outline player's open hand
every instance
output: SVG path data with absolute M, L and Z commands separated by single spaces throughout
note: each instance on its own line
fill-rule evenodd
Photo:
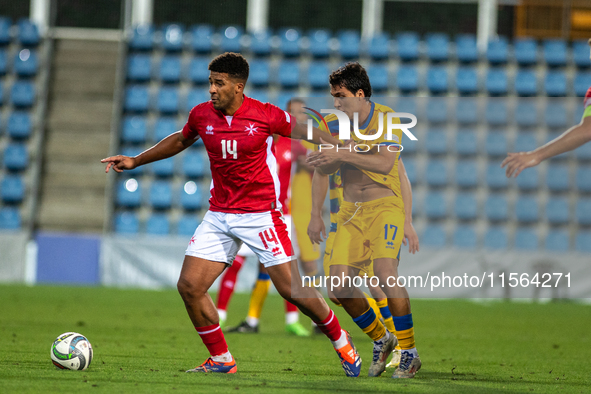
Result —
M 507 157 L 502 163 L 501 166 L 503 168 L 507 166 L 506 171 L 506 175 L 509 179 L 512 176 L 517 177 L 524 169 L 538 165 L 540 161 L 537 156 L 534 152 L 519 152 L 517 153 L 509 153 Z
M 412 223 L 406 222 L 404 228 L 404 236 L 402 241 L 405 246 L 408 245 L 409 247 L 409 253 L 413 254 L 419 251 L 419 240 L 416 232 Z
M 137 166 L 134 158 L 126 156 L 120 155 L 109 157 L 101 160 L 101 163 L 107 163 L 105 172 L 108 173 L 110 168 L 113 168 L 114 171 L 120 173 L 126 170 L 132 170 Z
M 312 215 L 307 231 L 308 237 L 309 235 L 310 241 L 314 244 L 319 244 L 326 239 L 326 231 L 324 222 L 321 216 L 317 215 Z

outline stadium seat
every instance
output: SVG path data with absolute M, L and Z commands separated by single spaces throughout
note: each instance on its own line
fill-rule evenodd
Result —
M 566 66 L 567 60 L 567 45 L 565 41 L 560 39 L 552 39 L 550 40 L 545 40 L 543 43 L 543 47 L 544 59 L 546 63 L 549 67 L 559 67 Z
M 212 48 L 212 37 L 214 32 L 211 25 L 203 24 L 198 25 L 193 25 L 190 30 L 191 33 L 190 46 L 192 50 L 199 54 L 206 54 L 211 52 Z
M 134 212 L 120 212 L 115 215 L 114 228 L 115 232 L 119 234 L 135 234 L 139 233 L 139 220 L 138 215 Z
M 478 148 L 478 143 L 476 133 L 474 130 L 468 129 L 459 129 L 456 135 L 456 139 L 455 146 L 457 155 L 476 155 Z
M 371 82 L 372 90 L 375 92 L 385 92 L 388 88 L 389 85 L 388 70 L 386 65 L 378 64 L 374 64 L 369 67 L 367 71 L 369 78 Z M 328 73 L 324 80 L 324 89 L 328 84 Z
M 121 154 L 125 156 L 133 157 L 139 154 L 145 150 L 142 146 L 130 145 L 124 146 L 121 150 Z M 139 176 L 144 173 L 145 167 L 143 166 L 139 166 L 131 170 L 126 170 L 125 174 L 132 176 Z
M 447 238 L 445 230 L 443 226 L 438 224 L 430 224 L 432 225 L 427 225 L 425 229 L 421 238 L 421 244 L 428 247 L 439 248 L 444 247 L 446 244 Z
M 553 225 L 565 224 L 568 223 L 570 214 L 569 213 L 569 202 L 567 197 L 561 197 L 551 196 L 546 204 L 546 217 L 549 223 Z
M 185 103 L 185 111 L 188 112 L 195 106 L 202 103 L 211 100 L 207 89 L 202 87 L 200 88 L 194 88 L 189 91 L 186 98 Z
M 16 207 L 9 207 L 5 206 L 5 207 L 0 208 L 0 230 L 17 230 L 21 228 L 22 221 L 19 209 Z
M 427 109 L 426 114 L 428 122 L 433 124 L 446 123 L 448 120 L 449 113 L 448 102 L 447 98 L 434 97 L 436 98 L 430 98 L 427 103 Z
M 449 87 L 448 84 L 448 80 L 447 67 L 443 66 L 433 66 L 428 69 L 427 73 L 427 77 L 426 81 L 428 90 L 434 95 L 443 94 L 447 92 Z
M 485 234 L 484 240 L 484 244 L 485 248 L 490 249 L 500 250 L 507 249 L 509 244 L 508 241 L 508 236 L 506 230 L 503 226 L 494 226 L 489 228 Z
M 268 56 L 272 53 L 271 41 L 272 37 L 272 33 L 270 29 L 262 29 L 254 32 L 250 35 L 251 39 L 250 50 L 254 55 L 259 56 Z
M 515 113 L 515 120 L 517 124 L 521 128 L 532 128 L 538 125 L 540 117 L 536 99 L 519 99 L 516 106 Z
M 152 172 L 156 177 L 165 178 L 171 177 L 174 175 L 175 163 L 174 159 L 175 158 L 171 157 L 166 159 L 156 161 L 150 164 Z
M 581 161 L 587 161 L 591 160 L 591 144 L 587 143 L 579 147 L 579 148 L 575 149 L 574 153 L 576 158 Z
M 327 58 L 330 54 L 329 41 L 331 37 L 330 31 L 323 29 L 313 29 L 308 32 L 308 37 L 310 44 L 308 51 L 312 57 L 317 58 Z
M 414 32 L 403 32 L 396 35 L 397 50 L 399 58 L 403 61 L 413 61 L 418 59 L 419 55 L 419 35 Z
M 258 89 L 256 90 L 250 90 L 248 94 L 248 96 L 263 103 L 270 102 L 269 97 L 268 90 L 264 89 Z
M 540 183 L 539 178 L 539 171 L 537 167 L 533 168 L 524 169 L 516 179 L 517 185 L 520 190 L 529 191 L 534 190 L 538 188 Z
M 519 132 L 516 137 L 514 144 L 513 150 L 517 152 L 528 151 L 535 149 L 538 145 L 535 131 L 531 132 Z
M 519 222 L 524 223 L 532 223 L 537 221 L 539 217 L 539 212 L 537 198 L 532 196 L 520 196 L 517 200 L 515 204 L 515 216 Z
M 8 57 L 5 49 L 1 48 L 0 49 L 0 76 L 5 76 L 8 70 Z
M 0 16 L 0 46 L 4 46 L 10 43 L 11 40 L 10 31 L 12 23 L 9 17 Z
M 279 52 L 285 57 L 298 57 L 300 54 L 300 41 L 301 35 L 298 29 L 292 28 L 283 28 L 278 33 L 280 39 Z
M 454 211 L 457 218 L 463 220 L 472 220 L 477 218 L 478 212 L 478 205 L 476 195 L 475 193 L 461 192 L 456 195 L 454 206 Z
M 204 203 L 202 196 L 202 192 L 201 188 L 198 184 L 193 181 L 189 181 L 182 185 L 180 193 L 180 201 L 182 208 L 188 211 L 192 211 L 201 209 Z
M 14 71 L 18 77 L 34 77 L 37 73 L 39 64 L 37 54 L 33 51 L 25 48 L 20 50 L 15 56 L 14 61 Z
M 249 82 L 252 86 L 257 87 L 266 87 L 269 85 L 270 65 L 267 60 L 259 59 L 255 59 L 250 63 Z
M 548 233 L 545 240 L 545 248 L 550 251 L 563 252 L 570 250 L 570 243 L 568 230 L 562 229 L 551 229 Z
M 584 97 L 587 91 L 591 85 L 591 70 L 586 72 L 578 72 L 574 79 L 574 91 L 576 96 L 580 97 Z
M 136 51 L 147 51 L 152 50 L 153 46 L 154 36 L 154 30 L 153 26 L 149 25 L 138 25 L 133 30 L 132 37 L 129 43 L 129 49 Z
M 581 192 L 587 192 L 585 193 L 591 192 L 591 165 L 585 166 L 578 166 L 576 173 L 576 183 L 577 189 Z
M 207 84 L 209 78 L 208 61 L 205 59 L 196 57 L 191 59 L 188 70 L 188 77 L 191 82 L 196 85 L 200 85 Z
M 127 80 L 135 82 L 142 82 L 150 80 L 152 71 L 151 66 L 151 56 L 144 54 L 133 54 L 128 57 L 127 68 Z
M 360 36 L 358 30 L 346 30 L 339 33 L 337 37 L 339 44 L 339 52 L 340 56 L 344 59 L 355 59 L 359 57 L 360 51 Z
M 515 235 L 515 247 L 516 249 L 533 251 L 538 249 L 539 245 L 539 241 L 537 233 L 534 228 L 521 227 L 523 228 L 517 228 Z
M 394 108 L 396 112 L 402 113 L 406 113 L 417 114 L 418 116 L 418 109 L 417 100 L 413 97 L 401 97 L 396 103 L 395 108 Z
M 149 195 L 149 203 L 153 209 L 162 210 L 169 209 L 172 205 L 173 196 L 172 195 L 172 189 L 171 185 L 168 181 L 160 180 L 154 180 L 150 186 Z
M 408 93 L 417 92 L 419 85 L 419 78 L 418 71 L 416 66 L 410 65 L 401 65 L 397 71 L 396 79 L 396 83 L 398 87 L 402 93 Z
M 167 52 L 178 52 L 182 51 L 183 46 L 183 42 L 184 26 L 177 24 L 170 24 L 163 27 L 162 34 L 162 48 Z
M 494 126 L 505 126 L 509 121 L 509 114 L 508 103 L 503 99 L 493 98 L 487 100 L 486 108 L 485 113 L 485 117 L 488 124 Z
M 312 62 L 308 69 L 308 82 L 312 89 L 322 89 L 326 90 L 329 85 L 328 79 L 330 72 L 330 70 L 327 64 L 323 62 Z M 372 82 L 372 88 L 374 81 L 370 78 Z
M 473 99 L 463 98 L 459 98 L 457 102 L 455 114 L 457 122 L 464 125 L 473 124 L 477 123 L 480 119 L 480 115 L 478 107 L 478 102 Z
M 544 89 L 547 96 L 554 97 L 562 97 L 567 96 L 567 77 L 565 72 L 557 70 L 548 70 L 546 73 L 544 83 Z
M 24 200 L 25 196 L 25 185 L 23 180 L 21 176 L 16 174 L 9 174 L 4 176 L 0 182 L 0 197 L 3 203 L 8 204 L 16 204 L 20 203 Z
M 507 39 L 504 37 L 499 37 L 498 39 L 494 40 L 488 42 L 487 51 L 487 59 L 490 63 L 495 65 L 507 63 L 509 55 L 509 47 Z
M 425 135 L 425 146 L 427 153 L 433 155 L 437 155 L 446 154 L 449 148 L 448 145 L 448 140 L 447 136 L 448 132 L 444 129 L 440 128 L 431 128 Z
M 20 19 L 17 24 L 18 28 L 18 40 L 22 46 L 37 46 L 40 41 L 40 36 L 38 28 L 36 24 L 27 19 Z
M 25 145 L 20 143 L 9 143 L 4 150 L 3 159 L 3 163 L 4 167 L 10 171 L 20 171 L 24 170 L 28 167 L 29 161 L 29 155 L 27 149 Z
M 242 28 L 238 26 L 225 26 L 220 29 L 221 41 L 221 52 L 241 52 L 241 45 L 240 40 L 242 36 L 243 32 Z
M 181 78 L 181 61 L 180 57 L 168 55 L 163 57 L 160 63 L 159 71 L 159 75 L 160 79 L 163 83 L 178 83 Z
M 442 62 L 448 60 L 449 44 L 449 38 L 447 34 L 441 33 L 433 33 L 427 35 L 426 39 L 427 53 L 427 57 L 433 62 Z
M 538 60 L 538 48 L 535 39 L 529 38 L 517 38 L 514 43 L 514 53 L 516 62 L 521 66 L 528 66 L 535 65 Z
M 179 108 L 179 97 L 178 88 L 170 86 L 165 86 L 160 88 L 157 95 L 156 102 L 156 110 L 164 114 L 174 114 L 178 112 Z
M 390 45 L 389 36 L 387 32 L 382 32 L 373 36 L 369 39 L 367 52 L 372 59 L 377 61 L 384 60 L 388 59 L 390 55 Z M 372 84 L 373 86 L 373 79 Z
M 587 230 L 583 231 L 579 231 L 576 236 L 575 243 L 575 247 L 577 251 L 584 252 L 588 253 L 591 252 L 591 230 Z
M 478 76 L 477 71 L 475 67 L 470 67 L 462 66 L 464 67 L 459 67 L 456 76 L 456 87 L 458 91 L 461 95 L 473 95 L 477 93 L 479 89 L 478 82 Z
M 489 163 L 487 167 L 486 177 L 486 181 L 489 188 L 494 189 L 502 189 L 506 188 L 508 184 L 508 180 L 505 174 L 505 169 L 500 167 L 501 161 Z
M 434 159 L 427 162 L 426 172 L 425 176 L 427 184 L 430 186 L 446 186 L 448 182 L 448 177 L 447 166 L 445 160 L 438 159 Z
M 408 177 L 411 184 L 415 184 L 417 181 L 417 167 L 416 162 L 413 158 L 406 156 L 403 159 L 404 166 Z
M 142 116 L 126 116 L 123 121 L 121 137 L 121 142 L 131 144 L 136 144 L 145 143 L 147 139 L 147 129 L 146 118 Z
M 129 208 L 139 208 L 141 204 L 142 200 L 141 195 L 142 190 L 141 185 L 135 178 L 128 178 L 130 179 L 125 179 L 118 182 L 116 193 L 116 202 L 118 206 Z
M 176 119 L 173 117 L 161 117 L 156 120 L 154 127 L 154 142 L 160 141 L 172 133 L 178 131 L 180 128 L 177 123 Z
M 149 94 L 148 87 L 137 85 L 132 86 L 127 86 L 125 93 L 124 107 L 127 112 L 135 112 L 139 113 L 146 112 L 149 106 Z
M 573 42 L 573 60 L 575 64 L 579 68 L 587 68 L 591 67 L 591 64 L 589 56 L 589 46 L 587 40 L 577 40 Z
M 456 36 L 456 55 L 460 63 L 472 63 L 478 61 L 478 52 L 476 40 L 476 36 L 472 35 L 461 34 Z
M 569 190 L 570 186 L 570 173 L 568 165 L 564 164 L 551 164 L 547 169 L 546 179 L 546 183 L 549 189 L 554 192 L 561 192 Z
M 428 192 L 425 198 L 424 205 L 424 210 L 427 218 L 432 219 L 441 219 L 446 217 L 448 213 L 448 210 L 446 198 L 444 192 Z
M 515 90 L 518 96 L 524 97 L 528 97 L 537 95 L 538 89 L 538 83 L 537 79 L 536 72 L 532 70 L 519 70 L 516 75 L 515 80 Z
M 465 249 L 475 249 L 477 246 L 477 236 L 476 231 L 474 226 L 470 225 L 459 225 L 455 230 L 453 236 L 453 245 L 460 248 Z
M 479 178 L 477 162 L 474 160 L 459 160 L 456 164 L 455 181 L 458 186 L 466 188 L 469 187 L 474 187 L 478 185 Z
M 573 118 L 572 123 L 575 124 L 579 123 L 582 119 L 585 110 L 584 103 L 583 103 L 579 101 L 579 102 L 575 104 L 575 110 L 573 114 Z
M 576 204 L 576 215 L 577 223 L 584 226 L 591 226 L 591 198 L 587 197 L 588 198 L 580 197 Z
M 546 126 L 553 129 L 563 129 L 568 127 L 568 112 L 566 107 L 563 101 L 554 100 L 551 102 L 549 102 L 546 108 L 544 116 Z
M 494 156 L 498 157 L 506 155 L 509 149 L 508 148 L 507 136 L 504 132 L 492 133 L 489 132 L 486 137 L 485 148 L 486 153 L 490 156 Z
M 493 68 L 488 70 L 488 72 L 486 76 L 485 87 L 489 95 L 494 96 L 504 96 L 508 94 L 509 88 L 509 83 L 507 74 L 504 68 Z
M 184 176 L 190 178 L 200 178 L 205 175 L 207 160 L 201 152 L 195 151 L 190 151 L 185 152 L 182 156 L 181 161 L 181 171 Z
M 300 80 L 300 69 L 299 62 L 290 60 L 288 60 L 281 63 L 278 68 L 278 82 L 282 88 L 294 88 L 298 87 Z
M 19 80 L 13 83 L 11 90 L 11 101 L 14 106 L 20 108 L 26 108 L 34 106 L 36 93 L 35 92 L 35 88 L 32 82 Z
M 32 135 L 33 127 L 32 123 L 31 116 L 28 112 L 20 111 L 13 111 L 9 116 L 7 123 L 7 133 L 11 138 L 19 140 L 24 139 L 28 139 Z
M 154 213 L 146 220 L 146 226 L 145 230 L 146 234 L 155 235 L 166 235 L 170 234 L 170 223 L 167 215 L 163 213 Z
M 505 196 L 500 194 L 490 194 L 485 202 L 485 213 L 488 220 L 493 221 L 500 221 L 507 220 L 508 216 L 508 202 Z
M 199 225 L 199 221 L 197 219 L 194 214 L 186 214 L 181 216 L 176 225 L 176 234 L 186 236 L 192 236 Z

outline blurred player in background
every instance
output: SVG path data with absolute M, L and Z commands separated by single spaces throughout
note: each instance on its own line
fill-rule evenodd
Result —
M 230 353 L 220 326 L 218 313 L 208 291 L 214 282 L 233 261 L 242 243 L 246 243 L 257 255 L 280 294 L 316 322 L 331 341 L 341 361 L 341 365 L 347 376 L 356 377 L 360 374 L 361 360 L 348 333 L 341 328 L 337 318 L 317 291 L 309 287 L 303 287 L 281 209 L 276 161 L 272 151 L 273 134 L 299 139 L 307 137 L 306 127 L 298 124 L 292 115 L 269 103 L 264 104 L 245 96 L 243 92 L 249 73 L 249 64 L 241 54 L 225 53 L 210 61 L 209 91 L 211 100 L 196 106 L 190 112 L 188 121 L 182 130 L 172 134 L 136 157 L 116 156 L 103 159 L 102 163 L 107 163 L 106 172 L 111 168 L 118 173 L 178 154 L 201 138 L 208 153 L 212 175 L 210 207 L 188 245 L 177 286 L 193 325 L 210 353 L 210 357 L 201 365 L 186 372 L 204 372 L 235 373 L 237 369 L 235 359 Z M 313 128 L 313 142 L 319 144 L 321 131 Z M 331 137 L 331 143 L 341 143 Z
M 587 92 L 584 101 L 585 110 L 581 121 L 578 125 L 571 128 L 555 139 L 532 151 L 528 152 L 509 153 L 506 159 L 502 162 L 501 166 L 506 167 L 506 177 L 517 177 L 524 169 L 535 166 L 547 159 L 575 149 L 591 141 L 591 86 Z M 591 38 L 588 42 L 591 47 Z

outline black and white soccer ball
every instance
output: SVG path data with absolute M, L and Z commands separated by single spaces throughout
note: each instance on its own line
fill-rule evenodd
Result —
M 53 343 L 51 347 L 51 359 L 54 365 L 59 369 L 84 370 L 88 368 L 92 360 L 93 354 L 92 346 L 86 337 L 81 334 L 74 332 L 66 332 L 68 333 L 61 334 Z

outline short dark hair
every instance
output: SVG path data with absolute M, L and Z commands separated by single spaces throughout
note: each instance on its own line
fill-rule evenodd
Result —
M 231 77 L 236 79 L 243 80 L 245 83 L 249 75 L 249 65 L 246 59 L 240 53 L 226 52 L 215 57 L 209 64 L 208 69 L 213 72 L 226 73 Z
M 354 94 L 361 89 L 367 98 L 371 97 L 372 91 L 370 80 L 365 69 L 357 62 L 351 62 L 330 73 L 329 80 L 330 85 L 335 87 L 342 86 Z

